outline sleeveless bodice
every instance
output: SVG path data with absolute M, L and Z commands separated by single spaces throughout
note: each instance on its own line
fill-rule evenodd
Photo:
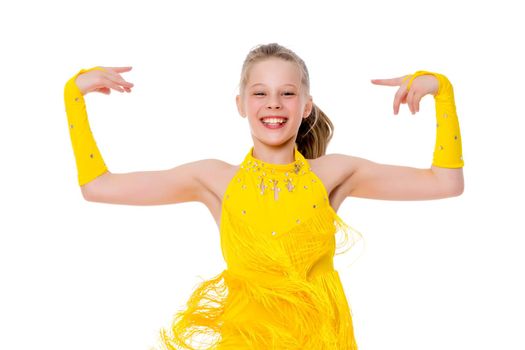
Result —
M 294 162 L 287 164 L 273 164 L 254 158 L 252 146 L 227 187 L 223 197 L 220 225 L 220 241 L 222 253 L 227 266 L 219 275 L 200 284 L 194 291 L 185 309 L 176 313 L 170 330 L 161 332 L 164 344 L 171 349 L 356 349 L 351 314 L 338 273 L 334 268 L 333 256 L 348 250 L 361 237 L 360 233 L 349 226 L 340 218 L 330 205 L 327 191 L 319 177 L 313 172 L 306 158 L 294 147 Z M 197 342 L 196 335 L 209 340 Z M 340 242 L 336 238 L 337 233 L 344 234 Z M 347 250 L 336 253 L 341 247 Z
M 311 169 L 309 163 L 298 150 L 294 147 L 294 162 L 287 164 L 272 164 L 253 157 L 253 146 L 244 159 L 237 173 L 227 186 L 222 205 L 220 230 L 222 252 L 230 272 L 251 272 L 276 274 L 278 276 L 294 272 L 305 278 L 316 272 L 320 264 L 325 271 L 333 270 L 333 257 L 335 250 L 334 222 L 329 219 L 335 214 L 329 203 L 327 191 L 321 181 Z M 237 235 L 242 230 L 246 237 Z

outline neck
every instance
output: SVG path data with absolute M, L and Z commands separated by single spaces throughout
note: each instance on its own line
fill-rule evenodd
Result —
M 295 161 L 294 156 L 295 140 L 291 139 L 284 144 L 274 146 L 272 145 L 265 144 L 257 140 L 254 141 L 253 157 L 261 160 L 268 163 L 275 164 L 287 164 L 291 163 Z

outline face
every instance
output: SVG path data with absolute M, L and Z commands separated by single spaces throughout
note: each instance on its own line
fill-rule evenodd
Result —
M 237 96 L 237 105 L 240 115 L 248 118 L 253 137 L 259 141 L 271 145 L 278 145 L 286 142 L 293 138 L 294 142 L 302 120 L 310 114 L 312 107 L 312 98 L 307 93 L 301 83 L 301 71 L 295 63 L 276 58 L 272 58 L 253 64 L 249 71 L 249 78 L 242 94 Z M 272 121 L 263 117 L 282 117 L 286 120 L 284 124 L 268 125 L 261 120 Z

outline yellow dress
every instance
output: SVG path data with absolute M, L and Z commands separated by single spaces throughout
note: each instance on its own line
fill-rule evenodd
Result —
M 333 258 L 337 249 L 356 241 L 349 233 L 361 235 L 342 220 L 330 205 L 326 189 L 296 146 L 294 150 L 294 162 L 287 164 L 272 164 L 254 158 L 252 147 L 227 187 L 223 198 L 220 225 L 220 237 L 222 253 L 227 266 L 220 274 L 199 284 L 193 292 L 184 309 L 176 313 L 169 330 L 162 329 L 160 333 L 161 345 L 167 349 L 317 349 L 356 349 L 351 313 L 338 272 L 334 269 Z M 338 232 L 344 233 L 341 244 L 335 239 Z

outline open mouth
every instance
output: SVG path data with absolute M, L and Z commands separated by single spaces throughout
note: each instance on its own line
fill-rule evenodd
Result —
M 260 118 L 261 121 L 264 126 L 271 128 L 278 128 L 283 126 L 287 122 L 288 118 L 280 116 L 269 116 L 271 117 L 266 117 Z

